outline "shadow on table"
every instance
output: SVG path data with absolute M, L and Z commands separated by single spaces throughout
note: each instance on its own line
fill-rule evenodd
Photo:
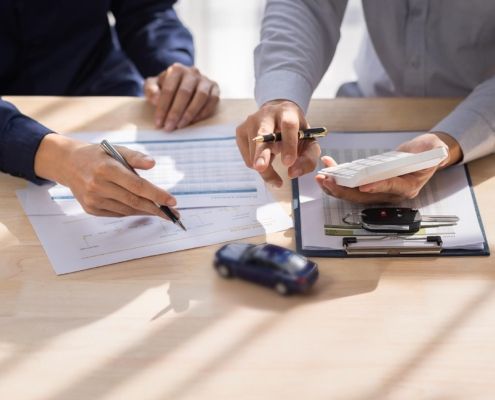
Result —
M 271 290 L 238 280 L 226 281 L 218 277 L 210 263 L 215 247 L 209 247 L 210 257 L 201 249 L 188 251 L 188 257 L 198 260 L 197 267 L 182 269 L 179 260 L 184 256 L 182 252 L 142 259 L 139 263 L 125 263 L 57 277 L 50 271 L 38 271 L 32 260 L 43 258 L 39 245 L 36 251 L 19 260 L 18 273 L 11 275 L 8 311 L 0 320 L 0 342 L 14 345 L 12 356 L 0 361 L 0 376 L 7 377 L 25 364 L 31 362 L 34 355 L 42 353 L 46 347 L 64 335 L 79 334 L 78 330 L 91 325 L 91 334 L 104 334 L 105 330 L 94 326 L 100 321 L 104 326 L 109 321 L 111 330 L 115 330 L 112 318 L 131 320 L 133 325 L 153 324 L 153 329 L 146 330 L 146 339 L 130 345 L 72 382 L 61 381 L 57 392 L 49 396 L 51 400 L 70 398 L 75 393 L 90 393 L 92 398 L 102 398 L 136 373 L 150 367 L 157 358 L 163 359 L 183 345 L 206 332 L 240 308 L 270 309 L 277 312 L 238 337 L 208 365 L 220 364 L 232 358 L 262 332 L 272 329 L 284 316 L 285 311 L 316 302 L 328 301 L 340 297 L 349 296 L 374 290 L 379 280 L 380 269 L 366 267 L 368 279 L 357 278 L 358 270 L 350 276 L 344 268 L 322 271 L 318 285 L 312 293 L 306 296 L 281 297 Z M 143 302 L 137 299 L 164 285 L 162 301 L 156 300 L 156 307 L 151 308 L 152 301 Z M 93 352 L 90 340 L 79 344 L 88 347 L 88 353 Z M 156 353 L 154 357 L 141 357 L 151 349 Z M 90 385 L 100 380 L 104 376 L 105 385 Z M 132 368 L 122 368 L 130 358 Z M 25 246 L 19 246 L 20 251 L 25 251 Z M 108 373 L 113 370 L 120 373 Z
M 73 393 L 85 393 L 92 398 L 101 398 L 110 393 L 136 374 L 151 367 L 157 359 L 164 359 L 183 345 L 195 339 L 227 318 L 241 307 L 274 311 L 274 314 L 251 327 L 218 353 L 191 378 L 177 385 L 171 398 L 180 398 L 207 376 L 206 372 L 217 369 L 233 358 L 263 333 L 268 332 L 282 320 L 285 312 L 314 303 L 367 293 L 375 290 L 385 269 L 388 277 L 420 277 L 426 279 L 446 274 L 495 276 L 486 268 L 472 270 L 460 264 L 452 269 L 452 259 L 446 260 L 433 271 L 428 263 L 432 258 L 418 259 L 418 267 L 410 268 L 407 261 L 398 262 L 393 259 L 373 259 L 363 263 L 358 259 L 347 259 L 336 262 L 330 259 L 319 259 L 321 275 L 313 291 L 307 295 L 282 298 L 273 291 L 237 279 L 226 281 L 218 277 L 210 264 L 216 246 L 211 246 L 207 257 L 202 249 L 189 251 L 187 255 L 198 260 L 197 267 L 183 270 L 178 266 L 183 252 L 143 259 L 138 263 L 124 263 L 65 276 L 44 278 L 24 279 L 28 272 L 23 271 L 23 261 L 19 266 L 19 273 L 9 281 L 12 298 L 20 300 L 11 306 L 12 317 L 8 314 L 0 318 L 0 341 L 15 345 L 13 356 L 0 362 L 0 376 L 6 376 L 60 336 L 104 319 L 124 309 L 149 290 L 164 285 L 169 285 L 163 291 L 163 301 L 151 310 L 126 311 L 124 317 L 132 319 L 142 326 L 153 324 L 145 339 L 132 344 L 71 382 L 60 382 L 60 386 L 50 399 L 60 400 L 73 397 Z M 453 315 L 438 332 L 432 333 L 431 339 L 369 393 L 359 399 L 381 398 L 392 392 L 430 357 L 444 341 L 449 338 L 495 290 L 493 284 Z M 29 257 L 39 258 L 42 251 L 37 245 L 37 251 L 23 260 L 29 265 Z M 151 348 L 154 353 L 154 357 L 143 357 Z M 131 360 L 129 369 L 121 367 Z M 100 381 L 98 385 L 91 384 Z
M 369 400 L 395 398 L 400 398 L 400 394 L 393 395 L 396 392 L 402 390 L 407 386 L 407 380 L 416 373 L 429 360 L 441 349 L 443 344 L 449 341 L 462 327 L 471 318 L 472 318 L 495 293 L 495 283 L 492 281 L 487 284 L 485 288 L 477 293 L 459 310 L 455 310 L 452 314 L 438 330 L 432 333 L 431 337 L 408 358 L 407 358 L 397 367 L 392 370 L 384 379 L 368 392 L 361 395 L 353 397 L 354 400 Z M 437 387 L 434 395 L 421 397 L 427 399 L 449 399 L 462 398 L 450 389 L 450 386 L 447 381 L 445 387 Z M 455 363 L 449 367 L 456 368 Z M 462 359 L 457 361 L 462 363 Z
M 215 293 L 222 301 L 251 308 L 271 310 L 277 312 L 283 312 L 300 306 L 318 302 L 330 301 L 334 299 L 363 294 L 375 290 L 378 285 L 382 271 L 381 267 L 371 265 L 359 266 L 352 266 L 355 260 L 348 260 L 347 266 L 342 266 L 342 259 L 338 267 L 320 266 L 320 276 L 312 289 L 307 293 L 288 296 L 280 296 L 274 289 L 261 286 L 235 278 L 226 280 L 219 277 L 215 282 Z M 353 272 L 347 269 L 353 267 Z

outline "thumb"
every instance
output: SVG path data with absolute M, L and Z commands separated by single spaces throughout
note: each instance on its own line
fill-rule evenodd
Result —
M 321 160 L 325 166 L 326 167 L 332 167 L 337 165 L 337 163 L 332 157 L 328 156 L 325 156 L 321 157 Z
M 144 87 L 144 92 L 147 99 L 152 105 L 156 106 L 158 102 L 160 92 L 160 88 L 158 82 L 158 77 L 149 77 L 145 80 Z
M 119 147 L 118 150 L 129 164 L 131 167 L 139 169 L 146 170 L 151 169 L 155 164 L 155 160 L 150 156 L 140 152 L 123 147 Z

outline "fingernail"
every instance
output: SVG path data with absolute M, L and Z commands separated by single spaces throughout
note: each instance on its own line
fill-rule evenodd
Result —
M 167 131 L 173 131 L 175 127 L 175 124 L 173 122 L 169 121 L 167 121 L 164 128 L 166 132 Z
M 155 120 L 155 125 L 158 129 L 160 127 L 161 123 L 161 118 L 157 117 Z
M 265 160 L 261 157 L 257 159 L 255 165 L 256 168 L 261 168 L 265 166 Z
M 293 159 L 294 158 L 290 155 L 285 155 L 283 159 L 283 163 L 286 165 L 290 165 L 292 163 Z
M 144 161 L 151 162 L 155 162 L 155 161 L 151 156 L 145 155 L 143 158 Z
M 176 205 L 177 204 L 175 199 L 173 198 L 171 198 L 167 200 L 166 205 L 168 206 L 172 206 L 172 207 Z

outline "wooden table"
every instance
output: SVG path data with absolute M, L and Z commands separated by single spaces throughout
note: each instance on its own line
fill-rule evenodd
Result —
M 239 281 L 225 281 L 217 277 L 210 263 L 216 246 L 162 255 L 57 277 L 14 194 L 25 182 L 3 174 L 0 178 L 0 399 L 196 399 L 487 399 L 495 396 L 495 257 L 465 258 L 317 259 L 322 275 L 312 296 L 281 298 L 272 291 Z M 325 124 L 332 130 L 393 129 L 426 130 L 455 106 L 457 100 L 403 100 L 323 100 L 313 102 L 309 115 L 313 125 Z M 17 98 L 10 99 L 25 112 L 58 131 L 118 129 L 130 125 L 151 128 L 152 110 L 143 100 L 128 98 Z M 470 168 L 490 247 L 495 251 L 495 155 L 471 163 Z M 256 108 L 251 100 L 223 101 L 218 116 L 204 123 L 239 122 Z M 265 238 L 272 242 L 294 248 L 292 229 Z M 276 195 L 289 205 L 288 182 Z

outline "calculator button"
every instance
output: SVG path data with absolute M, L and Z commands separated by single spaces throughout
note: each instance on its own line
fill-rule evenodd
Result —
M 353 170 L 356 171 L 362 170 L 366 168 L 368 168 L 364 165 L 358 165 L 360 164 L 355 165 L 351 164 L 348 168 Z

